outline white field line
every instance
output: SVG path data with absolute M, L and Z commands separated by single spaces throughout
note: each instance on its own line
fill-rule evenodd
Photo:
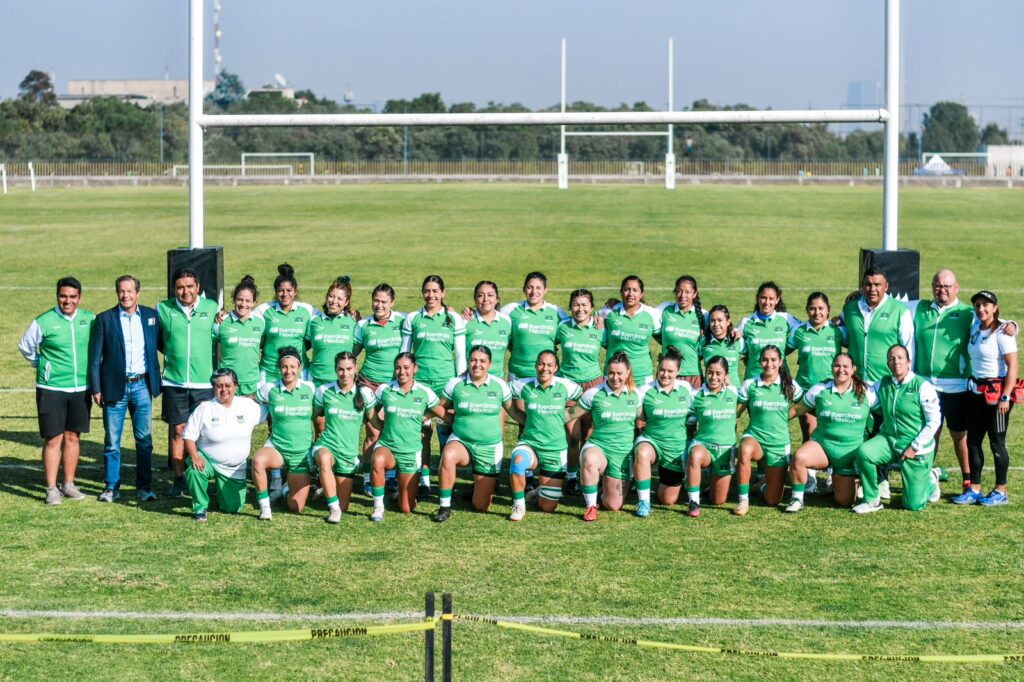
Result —
M 734 627 L 790 627 L 935 630 L 948 629 L 1024 630 L 1024 622 L 944 621 L 787 619 L 762 618 L 756 619 L 711 618 L 701 617 L 637 618 L 613 616 L 505 616 L 486 615 L 472 617 L 521 623 L 543 624 L 614 626 L 711 626 Z M 305 614 L 297 613 L 245 612 L 110 611 L 83 611 L 0 609 L 0 618 L 19 619 L 40 619 L 145 620 L 243 622 L 301 622 L 397 620 L 416 620 L 424 618 L 422 613 L 411 611 L 368 613 Z

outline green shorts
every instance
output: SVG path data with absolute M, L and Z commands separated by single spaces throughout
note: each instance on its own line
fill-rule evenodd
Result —
M 580 453 L 581 463 L 585 453 L 588 448 L 599 448 L 605 456 L 607 466 L 604 475 L 608 477 L 620 480 L 626 480 L 630 477 L 632 461 L 632 450 L 618 451 L 612 451 L 603 447 L 597 443 L 587 441 L 582 447 Z
M 750 438 L 756 441 L 761 447 L 763 455 L 763 460 L 765 467 L 788 467 L 790 462 L 791 448 L 791 444 L 787 443 L 783 445 L 766 445 L 761 443 L 752 435 L 748 433 L 744 433 L 740 439 L 741 443 L 744 438 Z
M 414 474 L 420 472 L 420 461 L 421 451 L 417 451 L 410 453 L 400 453 L 391 451 L 396 463 L 396 467 L 398 474 Z M 379 441 L 374 447 L 374 451 L 382 446 Z
M 242 396 L 251 396 L 255 395 L 259 385 L 259 381 L 252 382 L 244 382 L 239 384 L 237 391 L 237 395 Z
M 841 443 L 826 439 L 818 439 L 812 434 L 811 439 L 819 444 L 825 452 L 834 475 L 838 475 L 852 477 L 857 475 L 855 464 L 855 456 L 862 443 L 851 445 L 847 443 Z
M 503 443 L 484 445 L 461 439 L 453 433 L 446 443 L 457 442 L 462 444 L 468 452 L 471 460 L 473 473 L 478 475 L 489 476 L 496 476 L 501 473 L 504 456 Z
M 541 449 L 529 444 L 519 441 L 513 449 L 526 448 L 532 452 L 540 475 L 549 478 L 556 478 L 560 479 L 565 478 L 567 466 L 568 450 L 553 450 Z
M 264 447 L 270 447 L 276 450 L 281 456 L 284 461 L 284 467 L 289 474 L 302 474 L 307 475 L 316 470 L 316 466 L 311 468 L 311 450 L 299 451 L 288 451 L 281 448 L 273 442 L 272 436 L 265 444 Z
M 659 470 L 668 470 L 682 473 L 686 450 L 685 444 L 679 451 L 675 452 L 668 450 L 661 444 L 657 441 L 645 436 L 641 435 L 634 441 L 634 450 L 640 443 L 648 443 L 653 447 L 656 453 Z
M 312 471 L 319 471 L 319 466 L 317 460 L 317 456 L 320 450 L 325 450 L 331 454 L 332 460 L 332 471 L 335 476 L 343 476 L 350 477 L 355 475 L 358 471 L 360 464 L 358 454 L 348 457 L 341 456 L 335 453 L 335 447 L 327 443 L 316 442 L 310 452 L 310 467 Z
M 699 445 L 703 446 L 708 452 L 711 458 L 711 465 L 710 467 L 712 475 L 720 478 L 730 476 L 735 473 L 736 448 L 734 445 L 723 445 L 704 443 L 696 440 L 692 440 L 687 449 L 688 456 L 694 446 Z

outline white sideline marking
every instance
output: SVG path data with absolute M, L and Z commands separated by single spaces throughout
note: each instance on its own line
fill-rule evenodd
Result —
M 993 629 L 1024 630 L 1024 622 L 983 622 L 868 620 L 778 619 L 769 618 L 755 619 L 707 618 L 702 617 L 638 618 L 611 616 L 501 616 L 488 615 L 474 617 L 529 624 L 644 626 L 714 626 L 737 627 L 822 627 L 876 629 Z M 245 612 L 99 611 L 79 611 L 0 609 L 0 618 L 92 619 L 119 620 L 177 620 L 271 622 L 401 620 L 423 619 L 423 613 L 410 611 L 371 613 L 303 614 L 295 613 Z

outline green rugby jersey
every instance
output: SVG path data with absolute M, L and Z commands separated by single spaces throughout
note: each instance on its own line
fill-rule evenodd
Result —
M 637 389 L 641 399 L 642 410 L 641 419 L 644 419 L 643 435 L 656 443 L 666 454 L 677 455 L 684 451 L 687 438 L 686 421 L 692 407 L 695 391 L 688 382 L 678 381 L 667 390 L 659 385 L 656 379 Z
M 639 415 L 641 399 L 636 390 L 631 391 L 624 387 L 616 394 L 603 382 L 598 386 L 590 389 L 583 393 L 579 400 L 579 406 L 589 412 L 593 421 L 593 431 L 587 441 L 599 447 L 606 453 L 617 453 L 632 451 L 635 425 Z
M 336 381 L 332 383 L 320 386 L 315 392 L 313 404 L 315 413 L 325 415 L 325 427 L 316 442 L 316 447 L 323 447 L 329 450 L 337 461 L 347 466 L 357 463 L 360 452 L 360 434 L 364 418 L 373 412 L 375 404 L 374 392 L 365 387 L 356 386 L 344 393 Z M 361 410 L 356 407 L 356 393 L 361 397 L 363 405 Z
M 346 351 L 353 352 L 355 347 L 355 330 L 357 322 L 353 316 L 344 313 L 333 316 L 318 310 L 309 321 L 304 334 L 305 347 L 311 350 L 312 357 L 309 367 L 310 375 L 317 385 L 334 382 L 338 376 L 335 370 L 335 357 L 339 352 Z
M 956 299 L 949 306 L 941 307 L 935 302 L 917 301 L 911 303 L 914 326 L 915 363 L 914 368 L 915 373 L 926 378 L 940 391 L 961 392 L 968 390 L 967 381 L 972 374 L 968 349 L 971 325 L 974 319 L 973 307 Z
M 805 322 L 790 333 L 785 350 L 787 354 L 796 351 L 798 371 L 794 380 L 802 387 L 808 388 L 831 378 L 831 363 L 840 352 L 845 340 L 842 328 L 827 323 L 816 331 L 809 322 Z
M 354 345 L 364 351 L 363 363 L 359 373 L 368 380 L 379 384 L 390 382 L 394 375 L 394 362 L 402 347 L 402 328 L 405 318 L 401 313 L 392 312 L 388 319 L 382 323 L 371 316 L 360 320 L 355 329 L 354 336 Z
M 680 311 L 678 303 L 668 302 L 661 304 L 658 309 L 661 315 L 661 328 L 654 334 L 663 349 L 673 345 L 682 355 L 679 374 L 683 376 L 693 376 L 700 375 L 700 352 L 703 330 L 707 328 L 709 316 L 706 311 L 702 311 L 703 325 L 694 305 L 686 311 Z
M 708 445 L 731 446 L 736 444 L 736 431 L 738 392 L 736 386 L 726 385 L 716 395 L 706 386 L 696 391 L 693 401 L 692 412 L 697 421 L 697 429 L 694 439 Z
M 560 322 L 570 318 L 561 308 L 546 302 L 537 310 L 531 309 L 526 301 L 505 305 L 500 311 L 509 316 L 511 323 L 511 331 L 509 373 L 513 378 L 525 378 L 534 377 L 536 373 L 535 365 L 540 352 L 547 350 L 554 350 L 558 326 Z
M 856 367 L 857 374 L 866 381 L 873 382 L 890 374 L 887 365 L 887 351 L 893 344 L 903 344 L 909 351 L 912 367 L 914 362 L 914 337 L 913 320 L 906 305 L 886 294 L 873 311 L 869 309 L 863 297 L 851 301 L 844 306 L 842 315 L 847 334 L 849 351 Z
M 653 373 L 653 363 L 651 358 L 650 343 L 655 333 L 661 329 L 661 314 L 659 310 L 642 303 L 638 310 L 631 316 L 626 313 L 623 304 L 619 303 L 609 312 L 605 319 L 605 326 L 607 347 L 606 366 L 609 356 L 618 351 L 624 351 L 630 361 L 634 377 L 639 378 L 650 377 Z
M 439 403 L 438 396 L 426 385 L 415 381 L 407 393 L 402 391 L 396 380 L 378 387 L 375 393 L 375 408 L 383 411 L 383 424 L 379 444 L 387 448 L 394 454 L 410 454 L 420 452 L 422 448 L 421 431 L 424 415 Z
M 36 387 L 63 392 L 77 392 L 86 390 L 88 381 L 89 340 L 95 316 L 92 312 L 79 308 L 69 317 L 64 315 L 56 306 L 35 318 L 19 343 L 19 350 L 36 369 Z
M 559 366 L 559 375 L 580 383 L 588 382 L 603 376 L 599 360 L 600 352 L 605 343 L 605 330 L 597 328 L 593 318 L 588 325 L 581 327 L 571 318 L 559 324 L 556 335 L 556 344 L 561 347 L 561 360 Z
M 465 339 L 465 323 L 459 315 L 445 308 L 432 315 L 428 314 L 424 307 L 406 317 L 402 327 L 403 350 L 413 352 L 417 365 L 416 380 L 434 386 L 443 386 L 449 379 L 465 371 L 466 366 Z
M 491 359 L 492 363 L 489 371 L 491 375 L 501 378 L 505 377 L 505 357 L 511 338 L 511 319 L 499 310 L 495 310 L 493 319 L 489 322 L 481 318 L 478 312 L 474 312 L 473 318 L 466 323 L 466 348 L 467 358 L 473 347 L 480 346 L 487 347 L 491 352 Z
M 190 315 L 186 314 L 175 298 L 159 302 L 156 309 L 160 330 L 160 340 L 164 356 L 163 385 L 206 389 L 210 388 L 210 378 L 213 372 L 213 326 L 220 308 L 215 301 L 200 297 L 196 302 Z
M 745 432 L 753 437 L 760 445 L 770 447 L 781 446 L 790 444 L 789 413 L 791 406 L 802 398 L 803 390 L 795 382 L 793 386 L 794 391 L 792 400 L 788 399 L 783 390 L 781 379 L 777 377 L 771 384 L 766 384 L 759 377 L 746 380 L 739 389 L 738 396 L 739 403 L 745 405 L 749 415 L 749 424 Z
M 577 383 L 565 378 L 555 376 L 547 388 L 542 387 L 536 378 L 519 379 L 511 383 L 512 397 L 523 402 L 523 410 L 526 416 L 526 422 L 520 440 L 534 448 L 550 451 L 560 451 L 568 448 L 565 430 L 565 410 L 567 402 L 577 400 L 582 392 Z
M 845 450 L 856 448 L 864 441 L 866 428 L 870 419 L 870 412 L 877 403 L 877 398 L 873 389 L 869 388 L 863 400 L 857 397 L 852 385 L 843 393 L 838 393 L 832 380 L 817 384 L 804 394 L 803 404 L 814 411 L 817 418 L 817 426 L 812 436 L 814 441 L 834 443 Z
M 736 387 L 740 386 L 739 369 L 740 361 L 745 349 L 745 343 L 743 339 L 732 339 L 728 338 L 720 340 L 712 338 L 709 342 L 706 337 L 702 341 L 700 351 L 705 368 L 708 362 L 715 357 L 724 357 L 728 364 L 728 375 L 730 384 Z
M 771 344 L 779 349 L 781 355 L 785 355 L 786 344 L 790 333 L 801 325 L 800 321 L 787 312 L 776 312 L 766 317 L 757 312 L 743 318 L 738 328 L 742 332 L 745 344 L 745 361 L 746 365 L 744 379 L 749 379 L 759 376 L 761 372 L 760 363 L 760 355 L 763 349 Z
M 504 404 L 512 399 L 511 391 L 507 383 L 499 377 L 488 375 L 482 385 L 478 385 L 467 375 L 452 378 L 446 385 L 442 394 L 443 399 L 449 403 L 454 412 L 453 432 L 461 440 L 468 443 L 480 445 L 496 445 L 502 441 L 502 424 L 500 416 Z
M 941 422 L 941 417 L 937 394 L 933 386 L 923 378 L 910 371 L 901 384 L 892 376 L 884 377 L 873 387 L 883 419 L 879 434 L 891 438 L 895 444 L 895 449 L 900 452 L 911 446 L 919 454 L 932 452 L 935 448 L 934 436 Z
M 258 305 L 254 312 L 263 316 L 266 322 L 261 363 L 260 367 L 267 381 L 275 380 L 280 377 L 278 366 L 278 349 L 291 346 L 299 352 L 303 369 L 307 367 L 308 361 L 305 351 L 305 335 L 307 326 L 315 311 L 308 303 L 294 302 L 290 311 L 284 312 L 279 302 L 275 300 Z
M 252 313 L 243 322 L 233 310 L 222 323 L 215 323 L 212 329 L 212 335 L 220 350 L 220 359 L 218 367 L 231 369 L 237 374 L 239 385 L 239 393 L 243 395 L 251 395 L 255 393 L 260 381 L 260 356 L 262 340 L 265 328 L 265 320 L 258 314 Z
M 282 455 L 289 454 L 293 455 L 308 452 L 313 442 L 313 406 L 316 389 L 313 383 L 299 380 L 293 389 L 288 390 L 281 381 L 261 383 L 257 394 L 261 402 L 265 403 L 273 423 L 271 441 Z

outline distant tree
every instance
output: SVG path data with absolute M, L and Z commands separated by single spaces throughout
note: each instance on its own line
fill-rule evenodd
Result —
M 19 83 L 19 99 L 40 103 L 46 106 L 57 106 L 57 98 L 50 75 L 40 70 L 33 70 Z
M 975 152 L 980 142 L 980 135 L 976 124 L 969 114 L 967 108 L 959 103 L 946 101 L 934 104 L 924 116 L 922 138 L 924 152 Z
M 226 110 L 232 105 L 244 100 L 246 95 L 246 90 L 239 76 L 225 70 L 220 73 L 216 86 L 207 99 L 211 102 L 218 108 L 222 110 Z
M 981 132 L 981 145 L 1009 145 L 1009 140 L 1007 130 L 1001 128 L 995 123 L 988 123 Z

